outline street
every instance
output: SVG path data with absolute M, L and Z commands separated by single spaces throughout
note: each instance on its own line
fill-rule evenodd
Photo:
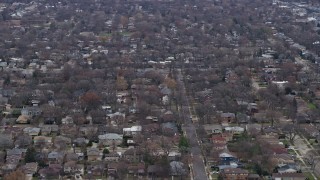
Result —
M 196 125 L 192 122 L 191 118 L 190 118 L 192 114 L 191 115 L 190 108 L 191 108 L 187 95 L 185 87 L 183 80 L 183 76 L 181 72 L 181 70 L 179 70 L 177 76 L 177 82 L 180 87 L 181 85 L 182 92 L 180 92 L 184 98 L 182 100 L 183 107 L 180 110 L 181 117 L 183 117 L 183 124 L 182 128 L 188 140 L 190 148 L 190 152 L 189 152 L 192 156 L 191 160 L 192 164 L 192 171 L 193 179 L 196 180 L 204 180 L 208 179 L 206 171 L 206 166 L 205 166 L 198 137 L 196 133 Z

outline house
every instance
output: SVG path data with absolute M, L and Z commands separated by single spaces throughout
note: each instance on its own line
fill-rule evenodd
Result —
M 102 159 L 102 155 L 103 155 L 101 151 L 97 148 L 95 148 L 91 147 L 93 148 L 88 148 L 87 151 L 88 161 L 95 161 L 100 160 Z
M 104 161 L 109 162 L 118 162 L 120 158 L 120 155 L 119 154 L 115 152 L 110 152 L 112 153 L 105 154 L 104 157 Z
M 218 134 L 222 133 L 222 126 L 218 124 L 205 124 L 207 125 L 203 125 L 204 130 L 205 130 L 208 135 L 214 134 Z
M 52 134 L 57 135 L 59 132 L 59 126 L 54 124 L 44 124 L 46 125 L 42 125 L 40 126 L 41 130 L 41 134 L 44 135 L 50 135 Z
M 21 124 L 28 124 L 29 123 L 31 119 L 29 115 L 21 115 L 17 118 L 16 123 Z
M 21 168 L 24 173 L 26 177 L 24 178 L 27 180 L 32 180 L 33 178 L 33 176 L 36 172 L 37 174 L 38 168 L 38 164 L 37 162 L 33 162 L 31 163 L 27 163 Z
M 132 164 L 129 164 L 127 170 L 128 170 L 128 174 L 133 174 L 134 176 L 138 175 L 139 176 L 145 175 L 146 171 L 145 173 L 145 164 L 143 163 L 136 163 Z
M 295 163 L 291 164 L 280 164 L 278 169 L 278 173 L 296 173 L 300 170 L 299 169 Z
M 48 126 L 45 126 L 41 127 L 41 134 L 44 136 L 49 136 L 51 133 L 51 128 Z
M 166 86 L 162 87 L 160 91 L 162 93 L 160 94 L 167 95 L 171 95 L 172 94 L 172 90 Z
M 168 160 L 171 161 L 175 161 L 180 160 L 181 156 L 181 154 L 178 149 L 174 148 L 170 150 L 168 156 Z
M 304 174 L 302 173 L 276 173 L 272 174 L 272 179 L 275 180 L 305 180 L 306 178 Z
M 248 176 L 248 180 L 261 180 L 261 177 L 257 174 L 249 174 Z
M 52 144 L 52 137 L 40 136 L 35 136 L 33 139 L 35 147 L 36 146 L 51 146 Z
M 176 124 L 177 123 L 169 122 L 165 122 L 167 123 L 163 123 L 161 124 L 162 132 L 167 135 L 173 134 L 172 135 L 179 133 L 178 132 L 178 128 Z
M 235 180 L 233 179 L 240 180 L 247 180 L 249 173 L 247 170 L 244 170 L 240 168 L 226 168 L 222 170 L 221 170 L 220 174 L 224 180 Z
M 66 137 L 62 136 L 56 136 L 54 140 L 54 146 L 59 149 L 62 149 L 67 146 L 71 145 L 71 138 Z
M 236 118 L 236 115 L 233 113 L 221 113 L 220 118 L 222 124 L 234 123 Z
M 49 153 L 47 157 L 47 158 L 49 162 L 49 164 L 61 164 L 63 162 L 65 155 L 65 153 L 61 152 L 53 151 Z
M 214 143 L 221 144 L 226 144 L 227 142 L 227 140 L 223 137 L 220 135 L 214 135 L 211 137 L 211 141 Z
M 253 115 L 254 113 L 258 113 L 259 112 L 258 109 L 258 105 L 255 103 L 249 103 L 247 107 L 247 111 L 249 115 Z
M 148 178 L 149 177 L 154 178 L 158 178 L 157 177 L 159 178 L 161 177 L 165 174 L 165 170 L 162 165 L 149 165 L 147 169 Z
M 168 105 L 169 103 L 169 97 L 170 96 L 166 95 L 162 97 L 162 104 L 164 105 Z
M 64 136 L 71 137 L 77 137 L 79 135 L 79 131 L 77 130 L 79 130 L 78 126 L 74 125 L 61 125 L 60 128 L 60 134 Z
M 147 121 L 147 122 L 151 121 L 149 122 L 156 122 L 154 123 L 158 122 L 158 118 L 154 116 L 148 116 L 145 118 Z
M 86 137 L 90 136 L 94 136 L 97 135 L 98 129 L 98 127 L 96 126 L 82 126 L 84 127 L 80 127 L 79 130 L 79 134 L 83 136 L 88 136 Z
M 305 134 L 310 137 L 313 138 L 318 137 L 316 136 L 320 135 L 319 130 L 318 131 L 317 127 L 312 124 L 301 124 L 300 127 L 301 129 L 304 133 Z
M 37 116 L 41 114 L 42 112 L 42 111 L 39 107 L 35 106 L 31 106 L 33 107 L 26 107 L 21 110 L 21 115 L 33 116 Z
M 108 163 L 108 167 L 107 171 L 108 177 L 117 177 L 117 172 L 118 174 L 117 170 L 118 172 L 118 163 Z
M 73 124 L 74 122 L 72 117 L 71 116 L 67 116 L 64 118 L 62 118 L 61 123 L 64 124 Z
M 116 145 L 116 146 L 121 144 L 123 140 L 123 136 L 115 133 L 106 133 L 108 134 L 100 135 L 98 136 L 99 142 L 99 143 L 103 143 L 101 144 L 111 146 Z
M 127 150 L 123 153 L 123 157 L 124 159 L 129 161 L 130 162 L 139 162 L 143 160 L 144 155 L 142 150 L 135 148 L 131 148 Z
M 70 174 L 79 174 L 83 175 L 84 173 L 84 165 L 82 164 L 78 164 L 77 161 L 69 161 L 64 164 L 64 168 L 63 169 L 65 173 Z
M 224 128 L 226 132 L 229 132 L 235 134 L 240 134 L 244 132 L 246 130 L 242 127 L 234 126 L 236 127 L 226 127 Z
M 27 149 L 21 149 L 13 148 L 15 149 L 7 150 L 6 162 L 5 166 L 2 167 L 2 170 L 8 172 L 15 170 L 18 165 L 22 159 L 23 153 L 25 154 L 26 150 Z
M 20 135 L 23 131 L 23 127 L 13 126 L 8 126 L 10 127 L 5 127 L 4 131 L 2 132 L 1 137 L 5 136 L 6 135 L 10 135 L 12 139 L 13 138 L 14 138 Z
M 87 145 L 89 142 L 89 140 L 84 138 L 77 138 L 73 140 L 73 143 L 77 146 Z
M 126 136 L 133 136 L 141 133 L 142 129 L 142 126 L 133 126 L 130 128 L 123 128 L 123 135 Z
M 6 150 L 7 154 L 7 158 L 11 156 L 15 156 L 20 158 L 21 159 L 23 158 L 27 150 L 28 149 L 12 148 L 14 149 L 10 149 Z
M 58 164 L 51 164 L 47 167 L 43 168 L 38 171 L 40 172 L 38 172 L 42 180 L 43 179 L 60 179 L 60 175 L 62 170 L 63 170 L 62 166 Z
M 23 131 L 24 133 L 29 135 L 32 136 L 38 136 L 40 132 L 40 128 L 32 127 L 27 127 L 23 129 Z
M 279 168 L 279 165 L 284 164 L 290 164 L 294 163 L 294 160 L 290 154 L 275 154 L 270 157 L 270 158 L 273 163 L 274 161 L 274 166 L 278 166 Z
M 156 123 L 151 123 L 153 124 L 144 125 L 143 128 L 143 133 L 149 135 L 153 134 L 157 134 L 158 133 L 160 129 L 160 125 Z
M 104 170 L 105 172 L 106 164 L 103 162 L 99 161 L 95 161 L 93 162 L 89 162 L 91 163 L 87 165 L 87 173 L 90 175 L 97 177 L 98 178 L 94 178 L 94 179 L 98 179 L 99 176 L 100 179 L 102 175 L 103 177 Z

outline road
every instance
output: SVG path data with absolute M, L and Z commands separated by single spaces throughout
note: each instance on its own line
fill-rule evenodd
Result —
M 196 180 L 204 180 L 208 179 L 204 162 L 201 149 L 199 142 L 200 142 L 196 133 L 196 128 L 197 124 L 194 124 L 191 120 L 191 108 L 186 91 L 182 73 L 181 70 L 178 70 L 177 79 L 178 86 L 180 86 L 182 90 L 183 91 L 178 93 L 181 93 L 183 98 L 182 101 L 183 106 L 180 109 L 180 113 L 183 120 L 183 124 L 182 128 L 188 140 L 190 146 L 190 150 L 192 166 L 192 171 L 193 179 Z

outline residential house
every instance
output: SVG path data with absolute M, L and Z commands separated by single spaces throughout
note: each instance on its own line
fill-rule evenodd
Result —
M 62 166 L 58 164 L 50 164 L 49 166 L 44 168 L 40 169 L 38 173 L 42 180 L 43 179 L 60 179 L 60 175 L 62 170 L 63 170 Z
M 35 136 L 33 139 L 35 147 L 36 146 L 46 146 L 48 147 L 52 145 L 52 137 L 40 136 Z
M 143 128 L 143 133 L 146 135 L 156 134 L 158 133 L 160 129 L 160 125 L 155 123 L 151 123 L 153 124 L 144 125 Z
M 104 144 L 102 145 L 114 146 L 114 145 L 116 146 L 121 144 L 123 140 L 123 136 L 115 133 L 106 133 L 108 134 L 100 135 L 98 136 L 99 142 L 100 143 Z
M 177 148 L 174 148 L 170 150 L 168 156 L 168 160 L 171 161 L 175 161 L 180 160 L 181 156 L 181 154 Z
M 248 176 L 248 180 L 261 180 L 262 178 L 257 174 L 249 174 Z
M 234 126 L 236 127 L 226 127 L 224 128 L 226 132 L 229 132 L 233 134 L 240 134 L 244 132 L 246 130 L 242 127 Z
M 74 145 L 79 146 L 87 145 L 89 142 L 89 140 L 85 138 L 77 138 L 73 140 Z
M 205 130 L 208 135 L 214 134 L 218 134 L 222 133 L 222 126 L 218 124 L 205 124 L 207 125 L 203 125 L 204 130 Z
M 64 172 L 68 174 L 79 174 L 83 175 L 84 173 L 84 165 L 82 164 L 78 164 L 77 161 L 69 161 L 65 163 L 64 166 Z
M 40 128 L 32 127 L 27 127 L 23 129 L 23 131 L 24 133 L 29 135 L 30 136 L 38 136 L 40 132 Z
M 20 135 L 23 131 L 23 127 L 13 126 L 8 126 L 10 127 L 5 127 L 5 130 L 2 132 L 1 137 L 5 136 L 6 135 L 10 135 L 12 139 L 13 138 L 14 138 Z
M 71 138 L 66 137 L 62 136 L 56 136 L 54 140 L 54 146 L 59 149 L 62 149 L 70 145 L 71 145 Z
M 79 134 L 83 136 L 89 137 L 96 136 L 98 131 L 98 127 L 96 126 L 82 126 L 84 127 L 80 127 L 79 130 Z
M 108 177 L 117 177 L 117 172 L 118 174 L 117 170 L 118 172 L 118 163 L 108 163 L 108 167 L 107 172 Z
M 135 148 L 131 148 L 127 150 L 123 153 L 123 157 L 124 159 L 129 161 L 130 162 L 139 162 L 143 160 L 143 157 L 144 155 L 142 150 Z
M 101 151 L 97 148 L 95 148 L 91 147 L 93 148 L 88 148 L 87 151 L 88 161 L 95 161 L 100 160 L 102 159 L 102 155 L 103 155 Z
M 247 107 L 247 111 L 249 115 L 253 115 L 254 113 L 258 113 L 259 112 L 258 107 L 259 106 L 255 103 L 249 103 Z
M 80 160 L 79 157 L 79 155 L 74 152 L 67 152 L 65 156 L 65 160 L 66 162 L 71 161 L 76 161 Z
M 289 154 L 275 154 L 270 157 L 271 161 L 275 167 L 278 166 L 278 167 L 282 164 L 290 164 L 294 163 L 294 161 L 293 157 Z
M 227 142 L 227 140 L 223 137 L 220 135 L 213 135 L 211 138 L 211 139 L 213 143 L 222 144 L 226 144 Z
M 119 154 L 115 152 L 110 152 L 112 153 L 105 154 L 104 157 L 104 161 L 109 162 L 118 162 L 120 158 L 120 155 Z
M 224 150 L 226 147 L 227 142 L 226 138 L 225 138 L 218 134 L 214 135 L 213 135 L 211 139 L 211 140 L 213 144 L 213 148 L 219 150 Z
M 162 177 L 165 173 L 165 170 L 162 165 L 149 165 L 147 169 L 147 173 L 149 178 L 153 179 L 154 178 L 158 178 Z
M 143 163 L 135 163 L 133 164 L 129 164 L 127 170 L 128 170 L 128 174 L 133 174 L 134 176 L 138 176 L 136 175 L 140 176 L 145 175 L 146 171 L 145 173 L 145 164 Z
M 14 170 L 15 170 L 19 163 L 26 151 L 26 149 L 22 149 L 14 148 L 15 149 L 11 149 L 7 150 L 6 161 L 5 167 L 4 165 L 2 168 L 2 170 L 6 172 L 10 172 Z
M 51 133 L 51 127 L 47 126 L 43 126 L 42 128 L 41 126 L 41 134 L 44 136 L 49 136 Z
M 65 156 L 65 153 L 61 152 L 53 151 L 49 153 L 48 154 L 47 158 L 49 162 L 49 164 L 62 164 L 63 161 Z
M 142 126 L 133 126 L 129 128 L 123 128 L 123 135 L 126 136 L 133 136 L 141 133 L 142 130 Z
M 78 136 L 79 135 L 79 131 L 77 130 L 79 130 L 78 126 L 74 125 L 61 125 L 60 128 L 60 134 L 67 137 L 73 138 Z
M 99 161 L 95 161 L 93 162 L 89 162 L 91 163 L 87 165 L 87 170 L 88 174 L 94 177 L 98 177 L 95 179 L 101 178 L 101 177 L 104 173 L 106 166 L 107 165 L 103 162 Z
M 240 180 L 247 180 L 249 173 L 248 171 L 240 168 L 226 168 L 222 170 L 221 170 L 220 174 L 224 180 L 235 180 L 233 179 Z
M 39 107 L 33 106 L 31 107 L 26 107 L 21 110 L 21 115 L 33 116 L 37 116 L 41 114 L 42 112 L 42 111 Z
M 162 132 L 163 133 L 169 136 L 172 135 L 174 135 L 178 133 L 178 128 L 176 124 L 172 122 L 165 122 L 167 123 L 163 123 L 161 124 Z
M 305 134 L 311 138 L 315 138 L 319 135 L 320 135 L 319 131 L 316 126 L 315 126 L 312 124 L 302 124 L 301 123 L 300 128 L 304 133 Z
M 146 118 L 147 122 L 151 121 L 149 122 L 156 122 L 154 123 L 158 122 L 158 118 L 154 116 L 147 116 Z
M 278 173 L 296 173 L 301 169 L 294 163 L 290 164 L 280 164 L 278 169 Z
M 302 173 L 276 173 L 272 174 L 272 179 L 275 180 L 305 180 L 306 178 L 304 174 Z
M 64 118 L 62 118 L 61 123 L 64 124 L 73 124 L 74 122 L 72 117 L 71 116 L 67 116 Z
M 21 115 L 17 118 L 16 123 L 21 124 L 26 124 L 30 123 L 31 118 L 30 117 L 29 115 Z
M 221 113 L 220 118 L 221 124 L 235 123 L 236 121 L 236 115 L 233 113 Z
M 38 163 L 36 162 L 30 162 L 32 163 L 27 163 L 23 166 L 22 167 L 22 171 L 24 172 L 25 176 L 25 180 L 32 180 L 35 173 L 37 173 L 38 169 Z

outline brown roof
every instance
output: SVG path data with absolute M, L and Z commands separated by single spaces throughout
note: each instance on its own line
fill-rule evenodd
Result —
M 305 175 L 301 173 L 275 173 L 271 176 L 275 178 L 276 177 L 285 177 L 289 178 L 290 177 L 294 177 L 305 178 Z

